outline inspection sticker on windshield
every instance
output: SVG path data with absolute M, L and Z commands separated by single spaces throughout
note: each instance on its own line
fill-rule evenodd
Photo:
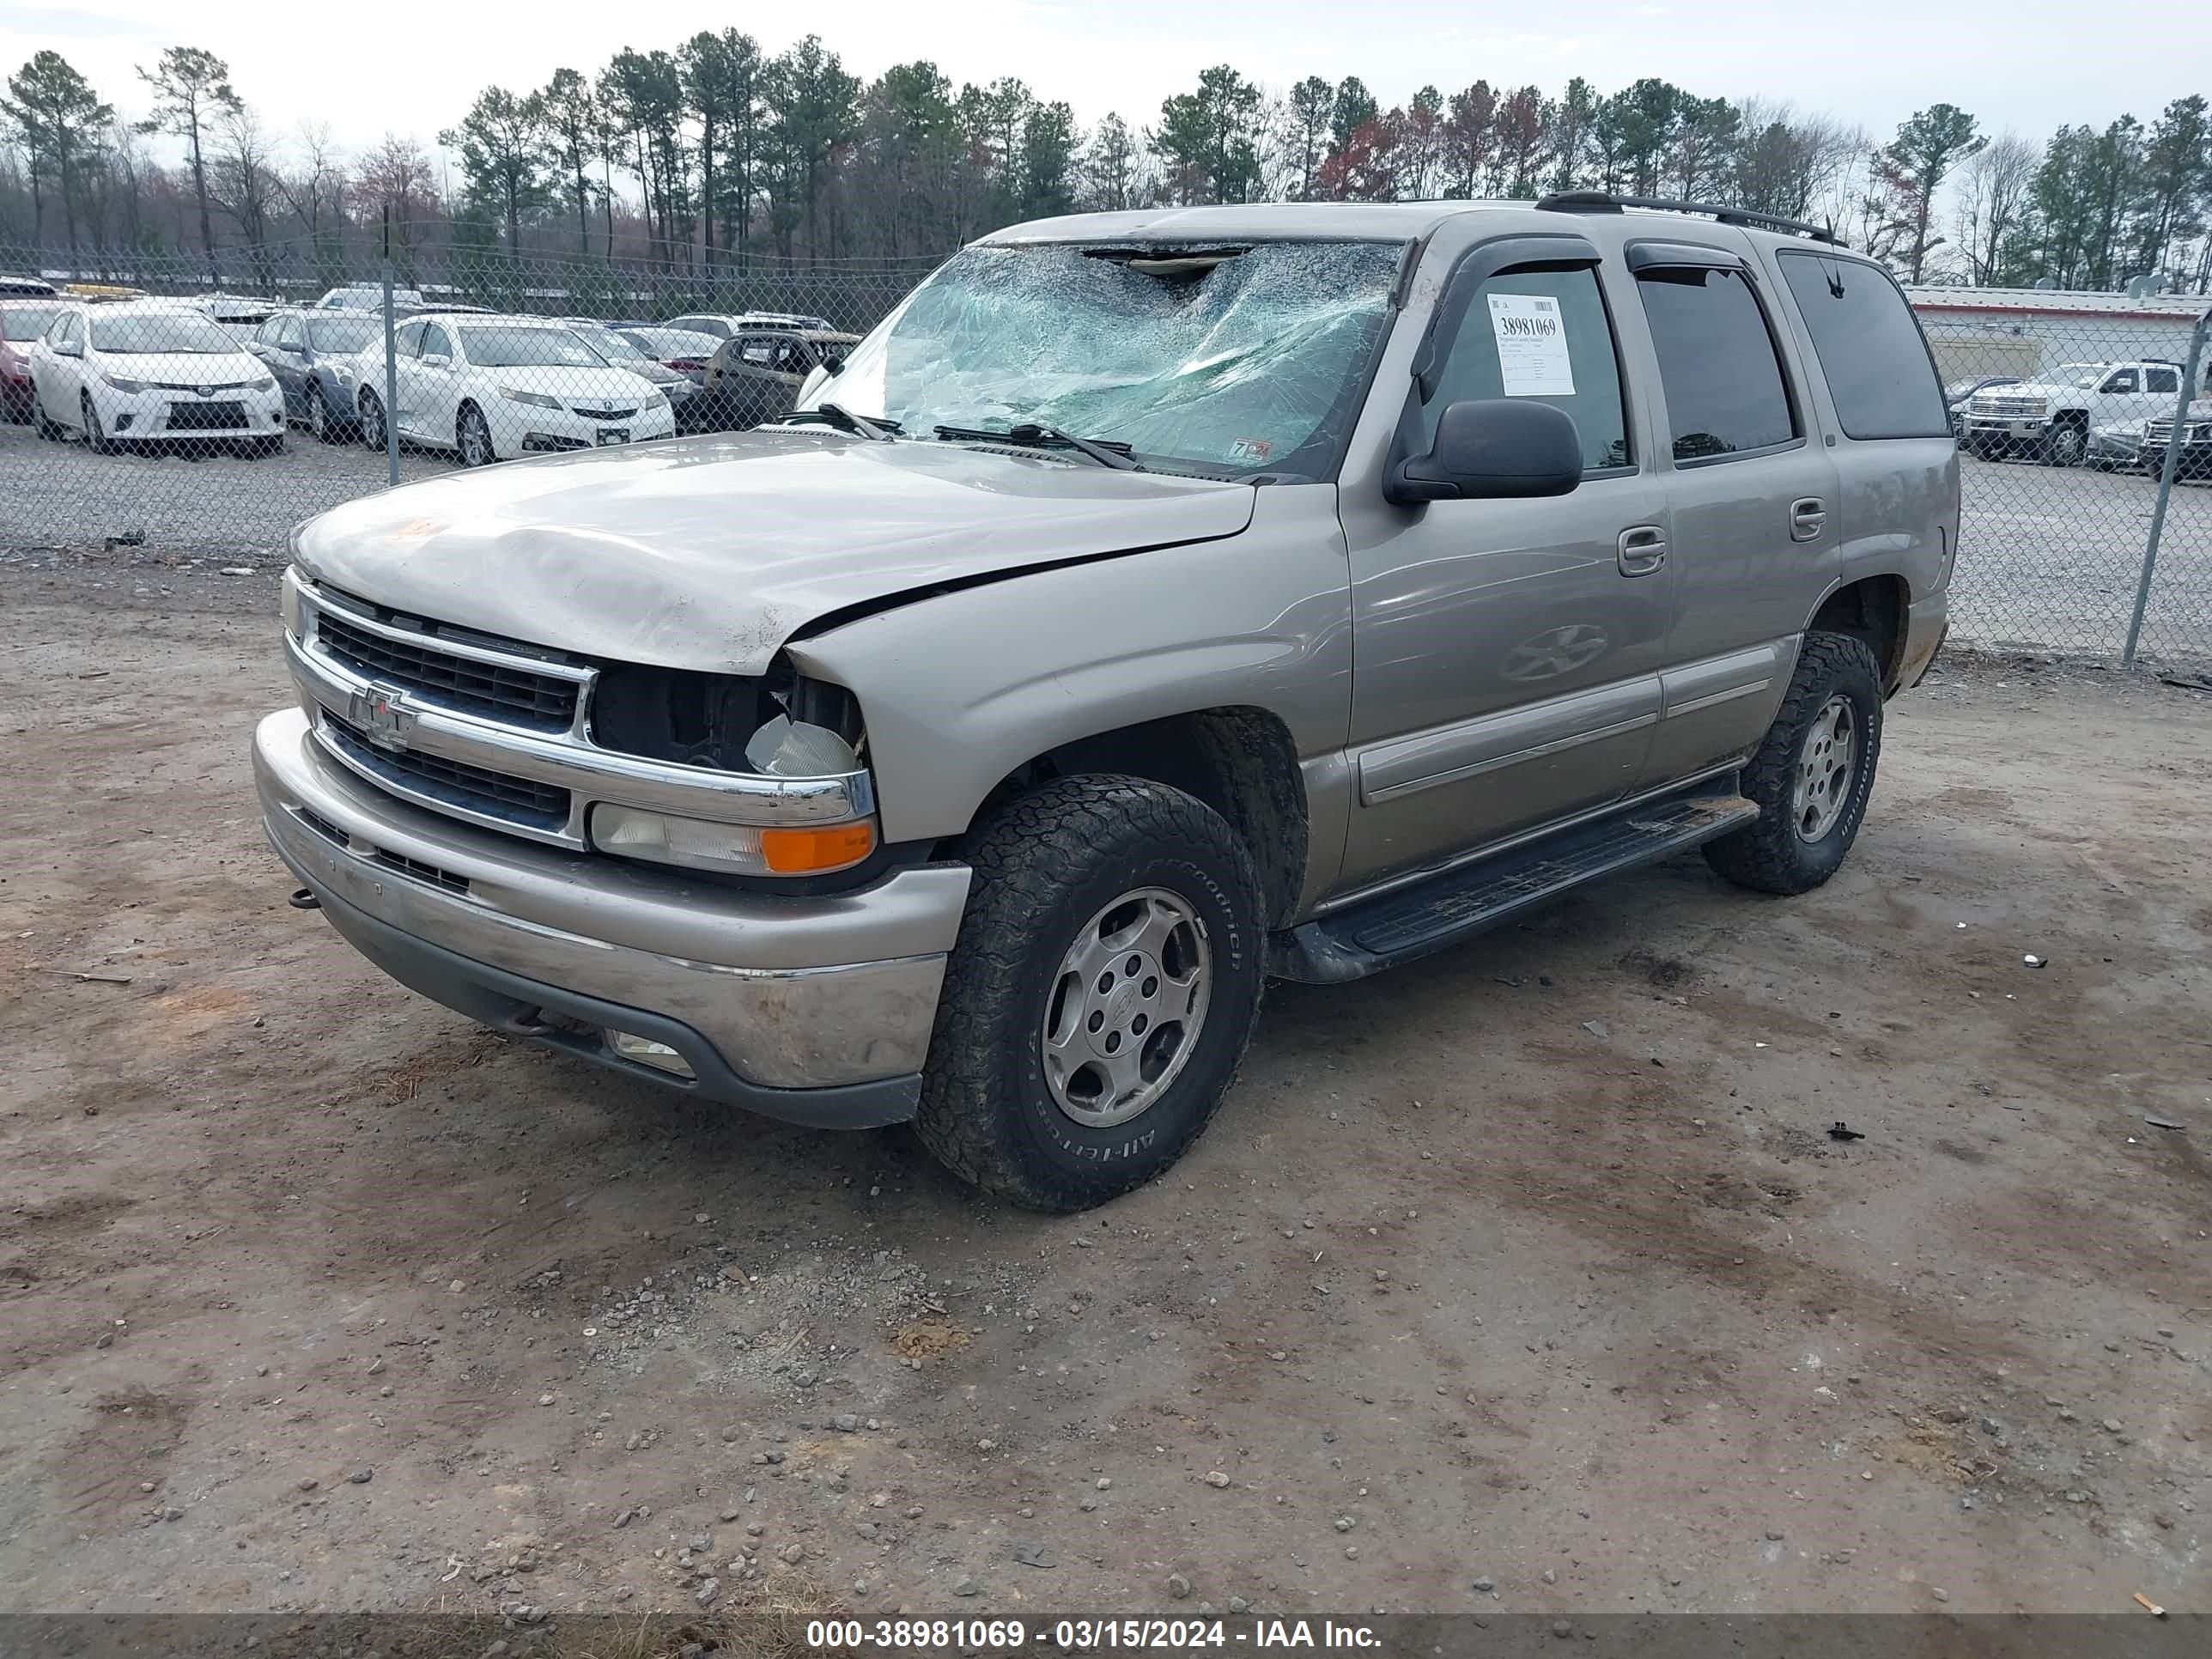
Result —
M 1229 458 L 1232 464 L 1255 466 L 1265 465 L 1271 456 L 1273 446 L 1272 440 L 1248 437 L 1236 438 L 1231 442 Z
M 1487 296 L 1499 360 L 1504 394 L 1509 397 L 1572 396 L 1574 386 L 1564 323 L 1556 298 L 1548 295 L 1493 295 Z

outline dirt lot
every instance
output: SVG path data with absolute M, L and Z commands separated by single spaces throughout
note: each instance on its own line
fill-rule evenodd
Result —
M 2144 680 L 1963 661 L 1893 711 L 1874 811 L 1852 864 L 1818 896 L 1773 902 L 1722 887 L 1694 856 L 1621 880 L 1442 957 L 1348 989 L 1275 988 L 1243 1079 L 1210 1135 L 1173 1178 L 1085 1219 L 1040 1219 L 969 1197 L 902 1131 L 838 1138 L 704 1111 L 489 1036 L 385 982 L 307 913 L 259 836 L 244 754 L 252 720 L 281 700 L 272 580 L 167 568 L 125 554 L 0 569 L 0 722 L 8 763 L 0 901 L 0 1607 L 48 1610 L 689 1607 L 707 1572 L 733 1595 L 767 1575 L 866 1611 L 1334 1610 L 2128 1609 L 2134 1590 L 2177 1609 L 2212 1603 L 2203 1540 L 2212 1491 L 2211 699 Z

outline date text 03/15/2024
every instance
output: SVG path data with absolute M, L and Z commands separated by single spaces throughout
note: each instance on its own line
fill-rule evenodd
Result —
M 1174 1651 L 1228 1648 L 1374 1650 L 1381 1645 L 1379 1636 L 1369 1626 L 1325 1620 L 1256 1620 L 1247 1626 L 1218 1620 L 1066 1619 L 1035 1623 L 1008 1620 L 830 1620 L 810 1621 L 805 1630 L 808 1646 L 824 1649 L 874 1648 L 911 1652 L 1018 1650 L 1034 1646 L 1072 1652 L 1138 1650 Z

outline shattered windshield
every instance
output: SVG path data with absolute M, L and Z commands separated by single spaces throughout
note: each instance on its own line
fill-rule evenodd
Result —
M 896 420 L 908 436 L 927 437 L 936 425 L 1003 430 L 1023 423 L 1056 427 L 1085 438 L 1127 447 L 1139 460 L 1224 473 L 1267 472 L 1323 477 L 1358 406 L 1374 346 L 1386 322 L 1401 246 L 1377 242 L 1268 242 L 1244 249 L 977 246 L 956 256 L 852 351 L 841 370 L 809 386 L 801 409 L 830 400 L 863 416 Z

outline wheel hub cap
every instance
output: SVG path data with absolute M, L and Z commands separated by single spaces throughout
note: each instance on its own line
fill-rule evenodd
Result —
M 1202 925 L 1186 900 L 1165 889 L 1149 888 L 1129 892 L 1102 908 L 1078 933 L 1061 959 L 1048 1000 L 1039 1041 L 1044 1079 L 1056 1104 L 1072 1121 L 1093 1127 L 1112 1127 L 1134 1118 L 1155 1102 L 1179 1073 L 1196 1042 L 1209 1003 L 1212 977 L 1210 950 Z
M 1809 727 L 1797 763 L 1792 796 L 1793 821 L 1800 838 L 1815 842 L 1826 835 L 1841 816 L 1850 794 L 1855 772 L 1858 734 L 1856 712 L 1849 698 L 1837 695 L 1824 705 Z

